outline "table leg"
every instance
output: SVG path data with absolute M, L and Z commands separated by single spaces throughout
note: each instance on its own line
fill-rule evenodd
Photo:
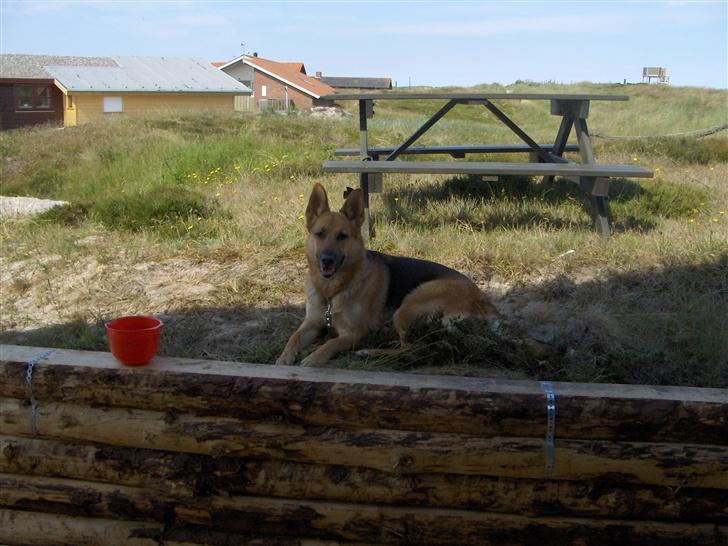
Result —
M 563 156 L 564 149 L 567 143 L 574 122 L 574 118 L 568 114 L 563 116 L 561 122 L 554 144 L 553 148 L 551 153 L 556 156 L 561 157 Z M 554 176 L 546 176 L 542 179 L 542 183 L 552 183 Z
M 590 195 L 590 198 L 593 215 L 595 229 L 601 234 L 604 239 L 609 239 L 611 232 L 611 225 L 609 205 L 607 197 Z
M 361 228 L 362 235 L 365 239 L 373 236 L 373 226 L 371 222 L 369 199 L 369 182 L 368 175 L 364 173 L 360 173 L 360 186 L 364 203 L 364 221 Z
M 369 159 L 368 149 L 367 119 L 373 116 L 373 104 L 371 100 L 359 100 L 360 149 L 360 156 L 363 161 Z M 364 201 L 364 213 L 365 217 L 361 230 L 362 236 L 366 239 L 373 235 L 369 204 L 369 175 L 365 173 L 360 173 L 360 187 Z
M 583 190 L 589 194 L 592 210 L 592 215 L 595 229 L 606 239 L 610 238 L 611 230 L 611 222 L 608 201 L 609 178 L 580 177 L 580 184 Z M 582 164 L 595 163 L 591 141 L 588 131 L 587 123 L 585 118 L 576 118 L 574 121 Z

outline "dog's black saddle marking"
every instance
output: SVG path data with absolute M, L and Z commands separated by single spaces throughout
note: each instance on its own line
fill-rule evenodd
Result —
M 420 285 L 433 280 L 448 278 L 468 278 L 459 272 L 440 264 L 429 261 L 406 257 L 391 256 L 379 252 L 368 250 L 368 254 L 370 259 L 383 263 L 389 271 L 390 277 L 386 302 L 386 306 L 391 309 L 399 308 L 404 298 Z

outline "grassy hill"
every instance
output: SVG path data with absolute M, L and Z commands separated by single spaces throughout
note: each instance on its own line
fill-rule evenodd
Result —
M 369 361 L 348 354 L 331 363 L 336 366 L 553 379 L 728 386 L 728 339 L 723 326 L 728 318 L 728 137 L 725 131 L 702 138 L 672 135 L 726 124 L 727 91 L 662 86 L 577 84 L 566 86 L 523 82 L 508 87 L 485 85 L 470 90 L 504 92 L 616 93 L 630 95 L 629 102 L 592 103 L 588 125 L 593 134 L 623 139 L 594 138 L 598 161 L 638 164 L 655 170 L 653 180 L 620 180 L 613 184 L 611 204 L 616 233 L 606 244 L 592 231 L 579 189 L 562 179 L 546 186 L 524 178 L 495 182 L 423 175 L 387 177 L 383 194 L 372 197 L 377 233 L 370 246 L 378 250 L 436 260 L 464 271 L 495 299 L 513 331 L 526 333 L 552 346 L 551 354 L 535 360 L 512 340 L 489 333 L 481 325 L 466 323 L 454 334 L 424 326 L 414 350 L 396 359 Z M 31 218 L 2 219 L 0 342 L 105 349 L 102 321 L 125 313 L 155 313 L 167 321 L 162 353 L 181 356 L 272 362 L 302 316 L 305 233 L 302 216 L 311 186 L 322 181 L 336 206 L 346 185 L 356 186 L 356 176 L 320 174 L 320 165 L 337 146 L 358 144 L 356 117 L 328 120 L 307 116 L 245 115 L 228 117 L 169 113 L 144 119 L 119 119 L 62 130 L 40 128 L 1 133 L 2 194 L 65 199 L 72 205 Z M 511 143 L 517 140 L 481 107 L 456 107 L 423 143 Z M 395 101 L 376 103 L 370 145 L 391 144 L 411 133 L 439 106 L 436 102 Z M 540 141 L 552 140 L 559 122 L 544 101 L 503 101 L 498 105 Z M 365 346 L 392 341 L 385 331 L 366 340 Z

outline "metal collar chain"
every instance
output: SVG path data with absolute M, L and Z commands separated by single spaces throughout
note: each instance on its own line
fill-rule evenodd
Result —
M 28 362 L 27 367 L 25 380 L 28 399 L 30 403 L 30 424 L 31 432 L 34 436 L 37 435 L 36 417 L 37 415 L 37 402 L 34 395 L 32 385 L 32 377 L 34 366 L 40 361 L 48 356 L 57 349 L 53 348 L 45 351 Z
M 332 311 L 331 313 L 332 305 L 332 301 L 331 299 L 327 299 L 327 305 L 326 309 L 324 313 L 324 317 L 327 330 L 332 328 Z
M 555 431 L 556 405 L 555 396 L 551 382 L 544 381 L 540 383 L 546 397 L 547 422 L 546 439 L 546 447 L 545 479 L 549 481 L 552 477 L 554 462 L 554 446 L 555 442 L 554 437 Z

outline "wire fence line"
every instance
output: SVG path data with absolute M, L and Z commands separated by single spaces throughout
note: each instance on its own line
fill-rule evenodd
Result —
M 691 131 L 674 133 L 662 135 L 629 136 L 621 136 L 607 135 L 599 133 L 591 133 L 592 138 L 601 138 L 607 140 L 634 140 L 652 138 L 677 137 L 685 136 L 683 137 L 701 138 L 728 129 L 728 123 L 708 128 Z

